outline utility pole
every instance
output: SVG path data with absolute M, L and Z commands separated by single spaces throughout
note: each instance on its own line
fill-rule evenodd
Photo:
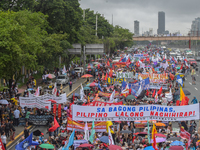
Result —
M 85 22 L 85 9 L 83 9 L 83 19 Z
M 86 66 L 85 61 L 85 56 L 86 58 L 85 53 L 85 46 L 83 46 L 83 62 L 84 66 L 83 64 L 84 73 L 85 75 L 85 64 Z
M 112 15 L 112 27 L 113 25 L 113 13 Z
M 96 37 L 97 35 L 97 23 L 98 17 L 96 12 L 96 14 Z

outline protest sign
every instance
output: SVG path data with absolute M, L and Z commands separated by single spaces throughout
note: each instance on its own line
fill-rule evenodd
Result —
M 150 83 L 149 78 L 146 79 L 142 80 L 136 83 L 129 83 L 128 86 L 129 84 L 129 89 L 135 89 L 133 90 L 138 91 L 141 84 L 141 88 L 144 90 L 145 90 L 149 89 L 150 85 Z M 124 88 L 122 84 L 122 87 L 124 90 L 125 86 Z
M 99 107 L 95 106 L 91 107 L 92 106 L 84 106 L 72 105 L 72 112 L 73 120 L 90 121 L 94 121 L 92 120 L 99 121 L 109 121 L 107 120 L 114 121 L 126 121 L 145 120 L 149 117 L 150 120 L 173 121 L 194 120 L 199 120 L 199 104 L 192 104 L 194 105 L 180 106 L 170 106 L 152 105 L 132 106 L 126 106 L 122 105 L 110 106 Z
M 29 108 L 33 108 L 35 107 L 41 109 L 41 108 L 45 108 L 49 110 L 51 110 L 51 102 L 49 101 L 45 101 L 40 99 L 40 97 L 19 97 L 20 105 L 20 106 L 24 108 L 25 107 Z
M 125 78 L 119 78 L 121 79 L 117 78 L 119 79 L 115 78 L 107 78 L 107 84 L 114 84 L 116 82 L 123 83 L 121 82 L 125 81 Z
M 110 106 L 117 105 L 121 105 L 124 103 L 122 101 L 117 103 L 109 103 L 98 101 L 93 101 L 93 102 L 86 104 L 81 105 L 84 106 Z
M 133 78 L 134 77 L 133 72 L 121 72 L 123 73 L 117 72 L 116 74 L 116 78 Z
M 149 89 L 160 89 L 162 87 L 163 90 L 168 90 L 168 85 L 166 84 L 154 83 L 150 83 L 150 85 Z
M 72 121 L 72 119 L 68 117 L 67 120 L 67 130 L 73 130 L 73 129 L 77 131 L 84 131 L 85 123 L 81 123 L 74 121 Z M 105 121 L 103 122 L 95 122 L 95 128 L 94 128 L 96 132 L 106 132 L 106 123 Z M 92 124 L 93 123 L 87 123 L 88 127 L 88 130 L 91 130 Z
M 149 55 L 147 54 L 134 54 L 134 57 L 142 58 L 143 57 L 149 57 Z
M 63 94 L 62 94 L 58 97 L 52 96 L 54 95 L 47 94 L 40 96 L 34 97 L 36 96 L 28 97 L 19 97 L 20 105 L 20 106 L 24 108 L 24 107 L 33 108 L 35 107 L 40 109 L 41 108 L 48 108 L 46 109 L 51 110 L 51 102 L 47 100 L 53 99 L 51 100 L 55 100 L 58 104 L 65 103 L 67 99 L 66 97 L 66 93 L 65 93 Z
M 166 73 L 161 74 L 157 74 L 151 73 L 153 74 L 148 73 L 140 74 L 139 72 L 138 77 L 139 79 L 141 77 L 143 79 L 149 78 L 150 82 L 153 83 L 165 83 L 165 80 L 168 79 L 168 74 Z
M 74 145 L 74 149 L 76 149 L 79 145 L 88 143 L 88 141 L 86 140 L 74 140 L 73 147 Z M 61 150 L 62 150 L 62 149 L 61 148 Z
M 53 116 L 51 115 L 43 115 L 39 116 L 35 115 L 30 115 L 28 121 L 30 124 L 37 125 L 47 125 L 48 122 L 51 117 L 53 121 Z
M 99 96 L 108 97 L 110 97 L 112 93 L 106 93 L 99 91 Z M 118 96 L 119 94 L 119 92 L 115 92 L 115 96 Z

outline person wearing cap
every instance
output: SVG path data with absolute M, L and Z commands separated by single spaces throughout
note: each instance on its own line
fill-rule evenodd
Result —
M 39 139 L 43 144 L 44 142 L 44 136 L 43 138 L 44 134 L 42 132 L 39 138 Z

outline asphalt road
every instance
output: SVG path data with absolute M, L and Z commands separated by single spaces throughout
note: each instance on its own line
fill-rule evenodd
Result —
M 198 101 L 200 101 L 200 76 L 199 72 L 200 71 L 196 72 L 196 85 L 192 85 L 192 79 L 190 74 L 188 74 L 184 83 L 184 88 L 182 89 L 185 89 L 191 92 L 191 93 L 192 94 L 187 97 L 191 100 L 189 101 L 190 105 L 192 100 L 193 99 L 195 95 Z M 47 132 L 47 127 L 45 126 L 38 126 L 34 128 L 31 131 L 31 132 L 34 131 L 38 129 L 43 133 L 44 133 L 44 138 L 47 139 L 48 139 L 48 134 L 46 134 Z M 178 123 L 179 122 L 173 122 L 172 125 L 173 128 L 179 128 Z M 19 140 L 11 145 L 13 146 L 8 149 L 10 150 L 15 150 L 15 146 Z M 198 130 L 199 124 L 199 120 L 196 120 L 197 126 L 196 130 L 197 128 Z M 198 62 L 199 67 L 200 66 L 200 62 Z M 79 89 L 77 89 L 78 94 L 79 93 Z

